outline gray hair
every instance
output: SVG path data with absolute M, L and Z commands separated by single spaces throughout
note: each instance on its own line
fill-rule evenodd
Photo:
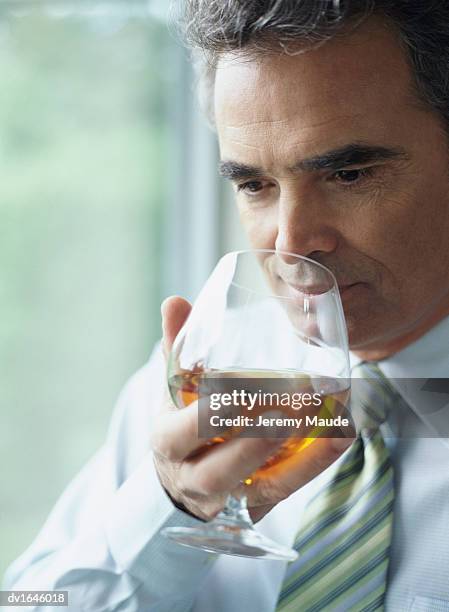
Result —
M 221 54 L 228 52 L 239 52 L 259 54 L 277 49 L 286 53 L 294 53 L 302 45 L 317 45 L 333 37 L 345 26 L 358 23 L 372 13 L 384 15 L 398 31 L 414 74 L 416 90 L 420 100 L 440 114 L 449 130 L 449 2 L 438 0 L 182 0 L 183 10 L 179 25 L 183 39 L 192 50 L 192 56 L 197 71 L 200 102 L 212 126 L 213 124 L 213 91 L 216 65 Z

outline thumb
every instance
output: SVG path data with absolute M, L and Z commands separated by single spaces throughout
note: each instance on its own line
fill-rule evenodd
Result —
M 175 338 L 188 316 L 191 310 L 191 306 L 189 302 L 183 298 L 178 296 L 171 296 L 163 301 L 161 308 L 162 321 L 163 341 L 163 348 L 166 358 L 171 348 Z

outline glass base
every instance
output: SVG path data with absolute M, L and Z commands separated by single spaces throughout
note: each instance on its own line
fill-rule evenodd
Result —
M 179 544 L 204 550 L 210 552 L 225 554 L 244 557 L 269 559 L 285 561 L 293 561 L 299 556 L 295 550 L 277 544 L 270 539 L 256 531 L 251 524 L 246 523 L 238 524 L 231 523 L 228 518 L 221 514 L 215 520 L 202 526 L 189 528 L 183 527 L 171 527 L 163 529 L 162 534 Z

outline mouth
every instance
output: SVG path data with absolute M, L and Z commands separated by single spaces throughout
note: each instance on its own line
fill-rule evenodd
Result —
M 295 283 L 288 282 L 287 284 L 290 289 L 303 295 L 308 296 L 314 296 L 321 295 L 331 290 L 332 286 L 321 284 L 316 284 L 302 285 Z M 348 292 L 352 288 L 362 283 L 358 282 L 338 285 L 338 289 L 341 296 Z
M 285 280 L 278 276 L 279 281 L 287 286 L 290 291 L 295 294 L 297 293 L 303 296 L 314 296 L 323 294 L 329 291 L 332 287 L 328 284 L 320 283 L 300 284 Z

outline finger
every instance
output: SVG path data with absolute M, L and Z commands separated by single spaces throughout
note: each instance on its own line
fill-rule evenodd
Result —
M 163 301 L 161 308 L 162 321 L 163 339 L 163 348 L 165 356 L 167 356 L 172 346 L 174 340 L 191 311 L 191 306 L 189 302 L 183 298 L 178 296 L 171 296 Z
M 234 438 L 225 442 L 215 445 L 206 453 L 188 460 L 181 465 L 179 475 L 186 489 L 199 491 L 204 495 L 212 495 L 233 490 L 242 481 L 251 475 L 254 471 L 265 463 L 267 459 L 275 454 L 280 446 L 286 441 L 282 438 Z
M 263 499 L 258 499 L 257 484 L 253 489 L 253 503 L 257 504 L 272 501 L 280 501 L 312 480 L 337 460 L 349 447 L 355 441 L 353 437 L 345 438 L 325 438 L 307 439 L 306 445 L 300 450 L 282 461 L 274 465 L 264 473 L 264 482 L 260 482 L 260 488 L 263 493 Z
M 156 424 L 150 435 L 150 442 L 153 449 L 157 454 L 161 455 L 170 461 L 179 462 L 184 460 L 207 443 L 206 439 L 198 437 L 198 403 L 195 401 L 184 409 L 165 412 L 158 417 Z

